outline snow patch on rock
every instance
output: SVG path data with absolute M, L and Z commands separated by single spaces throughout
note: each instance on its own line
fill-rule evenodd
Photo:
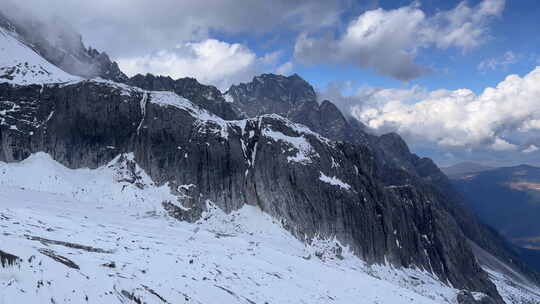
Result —
M 224 95 L 223 95 L 225 102 L 229 103 L 233 103 L 234 101 L 233 97 L 229 94 L 228 93 Z
M 288 147 L 287 153 L 295 153 L 292 155 L 287 157 L 288 162 L 295 162 L 299 163 L 306 164 L 312 163 L 312 157 L 319 157 L 318 153 L 314 149 L 304 136 L 300 132 L 300 135 L 295 137 L 286 135 L 278 131 L 273 130 L 267 127 L 262 130 L 262 134 L 266 137 L 271 139 L 276 142 L 280 141 L 286 143 Z
M 150 102 L 165 106 L 172 106 L 186 111 L 198 120 L 197 126 L 202 130 L 212 132 L 219 134 L 222 138 L 227 139 L 228 137 L 228 130 L 229 126 L 228 122 L 193 103 L 187 99 L 180 96 L 173 92 L 167 91 L 154 91 L 150 93 Z
M 320 172 L 319 180 L 328 184 L 340 187 L 346 190 L 350 190 L 351 188 L 351 186 L 334 176 L 332 177 L 326 175 L 322 172 Z

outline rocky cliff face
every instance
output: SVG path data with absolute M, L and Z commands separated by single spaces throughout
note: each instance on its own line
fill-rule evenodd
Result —
M 378 137 L 368 133 L 363 125 L 353 119 L 348 119 L 329 101 L 323 101 L 320 105 L 316 101 L 313 88 L 306 82 L 301 80 L 296 76 L 286 77 L 268 74 L 256 78 L 250 83 L 234 86 L 226 93 L 233 98 L 233 106 L 241 113 L 263 114 L 274 110 L 265 105 L 273 100 L 281 105 L 280 112 L 296 122 L 302 123 L 319 133 L 333 140 L 345 141 L 364 146 L 371 152 L 379 167 L 377 175 L 380 181 L 387 186 L 406 185 L 418 189 L 424 193 L 430 193 L 439 203 L 454 219 L 467 238 L 473 241 L 482 248 L 524 273 L 534 280 L 538 281 L 539 276 L 523 263 L 517 251 L 505 240 L 492 229 L 484 225 L 467 209 L 465 200 L 452 186 L 449 180 L 429 158 L 422 158 L 410 152 L 405 142 L 396 134 L 386 134 Z M 292 90 L 293 89 L 306 91 L 297 95 L 306 97 L 301 99 L 288 98 L 287 89 Z M 272 86 L 282 94 L 270 94 L 264 93 L 272 91 Z
M 470 239 L 499 258 L 536 278 L 539 276 L 529 271 L 527 266 L 520 262 L 520 258 L 514 249 L 500 236 L 490 228 L 482 224 L 466 207 L 464 199 L 452 186 L 449 180 L 429 158 L 422 158 L 410 152 L 407 145 L 399 135 L 393 133 L 376 136 L 368 133 L 361 123 L 352 118 L 346 118 L 334 104 L 326 100 L 318 104 L 313 87 L 296 75 L 288 77 L 266 74 L 254 78 L 250 83 L 240 84 L 232 87 L 226 94 L 231 97 L 233 107 L 245 115 L 259 115 L 275 112 L 287 117 L 293 121 L 303 124 L 322 135 L 333 140 L 348 142 L 365 147 L 374 157 L 378 166 L 377 178 L 386 186 L 407 185 L 430 195 L 454 218 L 466 237 Z
M 197 104 L 207 110 L 225 119 L 231 120 L 242 118 L 233 109 L 230 103 L 224 98 L 219 90 L 215 87 L 201 84 L 194 78 L 181 78 L 174 81 L 171 77 L 157 76 L 150 74 L 143 75 L 137 74 L 129 79 L 127 82 L 130 85 L 141 88 L 145 90 L 158 91 L 171 91 Z
M 96 167 L 105 164 L 121 152 L 133 152 L 138 164 L 158 183 L 168 183 L 181 200 L 164 206 L 179 219 L 195 220 L 210 201 L 229 213 L 245 204 L 256 205 L 279 220 L 299 238 L 308 241 L 316 236 L 328 238 L 335 237 L 365 260 L 374 263 L 389 262 L 397 266 L 418 267 L 434 273 L 457 288 L 483 292 L 491 296 L 494 301 L 501 301 L 496 289 L 477 263 L 459 226 L 433 193 L 416 184 L 386 185 L 377 159 L 368 148 L 343 141 L 333 141 L 275 114 L 264 115 L 242 120 L 228 121 L 171 92 L 149 92 L 133 87 L 106 82 L 85 81 L 67 85 L 19 86 L 0 84 L 0 127 L 0 161 L 19 161 L 36 151 L 44 151 L 71 168 Z
M 315 92 L 311 86 L 296 74 L 288 77 L 270 74 L 264 74 L 254 78 L 252 82 L 234 85 L 227 91 L 226 96 L 234 101 L 238 112 L 247 117 L 251 117 L 266 113 L 274 113 L 288 118 L 301 111 L 300 108 L 305 106 L 306 103 L 315 106 L 311 102 L 316 100 L 316 96 Z
M 296 74 L 288 77 L 271 74 L 264 74 L 254 78 L 252 82 L 232 86 L 225 94 L 229 100 L 239 116 L 252 117 L 259 115 L 275 113 L 298 123 L 304 124 L 317 133 L 334 140 L 346 141 L 356 144 L 362 144 L 368 146 L 369 137 L 363 130 L 363 126 L 358 122 L 350 122 L 332 102 L 326 100 L 319 104 L 317 100 L 317 96 L 312 86 Z

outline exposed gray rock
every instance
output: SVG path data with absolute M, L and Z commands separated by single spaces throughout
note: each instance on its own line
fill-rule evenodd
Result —
M 57 245 L 66 247 L 70 248 L 83 250 L 88 252 L 103 253 L 113 253 L 113 251 L 84 245 L 69 242 L 53 240 L 35 236 L 26 235 L 26 238 L 30 240 L 41 242 L 42 244 L 53 245 Z
M 239 113 L 247 117 L 252 117 L 264 114 L 278 114 L 287 118 L 299 107 L 307 102 L 316 101 L 316 95 L 311 85 L 310 85 L 296 74 L 288 77 L 270 74 L 264 74 L 253 78 L 253 81 L 249 83 L 242 83 L 238 85 L 234 85 L 225 93 L 232 97 Z
M 54 260 L 70 268 L 71 268 L 79 270 L 81 268 L 75 262 L 70 259 L 58 254 L 53 250 L 46 248 L 41 248 L 37 250 L 42 254 L 49 257 Z
M 137 74 L 129 79 L 126 83 L 146 90 L 155 91 L 172 91 L 185 98 L 216 114 L 225 119 L 231 120 L 242 118 L 233 109 L 230 103 L 226 102 L 220 91 L 216 87 L 207 85 L 200 84 L 195 78 L 182 78 L 175 80 L 169 77 L 157 76 L 150 74 L 143 75 Z
M 21 260 L 20 258 L 16 256 L 0 250 L 0 264 L 2 268 L 5 268 L 15 266 L 20 264 Z
M 348 142 L 370 146 L 370 136 L 364 131 L 365 127 L 359 121 L 347 119 L 332 102 L 325 100 L 319 104 L 314 88 L 308 83 L 296 74 L 288 77 L 271 74 L 264 74 L 254 78 L 252 82 L 232 86 L 225 94 L 231 98 L 233 107 L 241 116 L 252 117 L 265 114 L 277 114 L 307 126 L 312 130 L 330 139 Z

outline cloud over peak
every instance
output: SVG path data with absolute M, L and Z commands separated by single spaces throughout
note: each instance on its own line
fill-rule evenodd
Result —
M 245 81 L 264 70 L 277 70 L 286 73 L 292 68 L 289 64 L 277 65 L 282 54 L 278 52 L 269 53 L 259 58 L 252 50 L 241 44 L 224 42 L 214 39 L 207 39 L 199 42 L 191 42 L 178 44 L 174 49 L 164 50 L 144 56 L 118 60 L 121 69 L 129 75 L 151 72 L 158 75 L 170 76 L 174 78 L 187 77 L 195 77 L 201 82 L 215 85 L 222 90 L 226 90 L 231 84 Z

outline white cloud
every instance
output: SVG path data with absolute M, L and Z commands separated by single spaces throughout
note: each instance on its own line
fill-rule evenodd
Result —
M 370 127 L 380 132 L 396 131 L 414 142 L 429 142 L 441 147 L 484 149 L 499 151 L 514 151 L 530 138 L 534 138 L 540 127 L 540 66 L 523 77 L 511 74 L 494 88 L 487 88 L 478 96 L 468 89 L 427 91 L 417 87 L 407 90 L 388 89 L 370 90 L 362 89 L 349 99 L 348 106 L 355 117 Z
M 292 66 L 278 66 L 280 56 L 280 52 L 269 53 L 262 57 L 257 57 L 253 51 L 241 44 L 233 44 L 213 39 L 208 39 L 200 42 L 193 42 L 182 44 L 171 50 L 163 50 L 150 55 L 128 59 L 122 59 L 118 61 L 121 69 L 129 75 L 150 73 L 169 76 L 173 78 L 188 77 L 193 77 L 204 83 L 215 85 L 222 90 L 227 89 L 231 84 L 249 80 L 255 75 L 267 70 L 280 69 L 284 71 L 288 68 L 292 69 Z
M 531 119 L 523 123 L 519 129 L 521 132 L 525 132 L 535 130 L 540 130 L 540 120 L 535 119 Z
M 319 102 L 326 100 L 330 100 L 340 108 L 343 113 L 351 113 L 358 110 L 360 106 L 366 106 L 377 107 L 393 101 L 399 101 L 405 103 L 411 103 L 429 97 L 429 92 L 424 88 L 416 86 L 406 89 L 390 89 L 374 87 L 366 85 L 355 91 L 354 86 L 354 82 L 350 81 L 345 82 L 335 82 L 329 84 L 326 90 L 318 92 L 318 98 Z
M 305 64 L 313 64 L 326 62 L 352 64 L 362 68 L 371 68 L 380 74 L 389 76 L 402 80 L 411 80 L 428 72 L 430 70 L 415 63 L 414 59 L 420 49 L 433 46 L 443 49 L 454 47 L 467 51 L 480 45 L 488 39 L 488 26 L 492 17 L 499 16 L 504 8 L 505 0 L 484 0 L 475 7 L 469 7 L 466 2 L 462 2 L 452 10 L 440 12 L 429 17 L 421 10 L 416 2 L 409 6 L 391 10 L 385 10 L 381 8 L 364 12 L 349 24 L 344 34 L 336 39 L 331 37 L 313 37 L 305 33 L 301 35 L 296 42 L 294 53 L 296 59 Z
M 483 60 L 479 63 L 478 68 L 481 71 L 485 71 L 490 70 L 494 71 L 500 68 L 506 70 L 510 65 L 514 64 L 519 60 L 519 56 L 515 54 L 511 51 L 507 51 L 501 57 L 489 58 Z
M 441 48 L 456 47 L 466 50 L 474 48 L 484 43 L 488 36 L 488 24 L 492 17 L 500 16 L 505 6 L 505 0 L 484 0 L 475 7 L 469 7 L 465 0 L 452 10 L 439 12 L 431 18 L 427 19 L 427 26 L 423 29 L 426 41 L 435 43 L 437 47 Z
M 533 144 L 534 145 L 531 145 L 527 148 L 522 151 L 524 153 L 532 153 L 537 151 L 540 150 L 540 148 L 537 146 Z
M 290 61 L 283 63 L 283 64 L 276 68 L 275 72 L 276 74 L 285 75 L 289 75 L 293 71 L 294 65 L 291 61 Z
M 493 142 L 489 147 L 491 149 L 495 151 L 514 151 L 518 149 L 518 145 L 512 144 L 505 140 L 499 137 L 494 137 Z
M 0 9 L 8 8 L 11 2 L 22 8 L 27 15 L 33 14 L 46 19 L 57 20 L 61 18 L 81 32 L 86 42 L 96 48 L 106 51 L 115 58 L 141 56 L 156 51 L 173 48 L 177 43 L 203 40 L 211 37 L 209 33 L 216 31 L 222 33 L 267 33 L 278 28 L 297 31 L 311 30 L 337 23 L 341 13 L 352 5 L 349 0 L 328 1 L 324 0 L 283 0 L 263 1 L 241 0 L 207 0 L 203 1 L 171 0 L 150 1 L 146 0 L 96 0 L 92 1 L 70 0 L 26 0 L 22 1 L 12 0 L 1 0 Z
M 260 60 L 263 64 L 270 65 L 275 64 L 283 54 L 282 55 L 282 51 L 276 51 L 264 55 Z

